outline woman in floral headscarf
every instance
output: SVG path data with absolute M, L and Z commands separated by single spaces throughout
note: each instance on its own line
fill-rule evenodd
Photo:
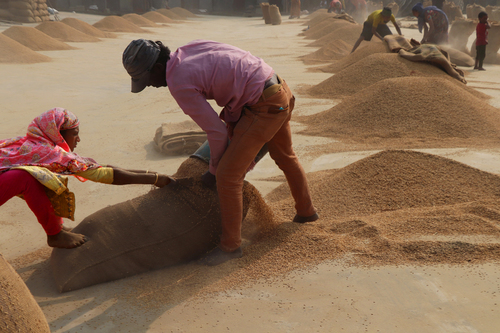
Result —
M 101 166 L 94 159 L 82 157 L 73 152 L 79 140 L 79 119 L 72 113 L 62 108 L 54 108 L 35 118 L 28 127 L 27 135 L 0 141 L 0 206 L 14 196 L 22 196 L 35 215 L 47 234 L 49 247 L 72 248 L 82 245 L 86 240 L 84 235 L 72 233 L 69 228 L 62 227 L 63 222 L 62 217 L 74 219 L 74 194 L 67 189 L 67 175 L 73 175 L 82 181 L 90 180 L 103 183 L 119 185 L 130 184 L 152 184 L 158 187 L 162 187 L 170 183 L 171 179 L 167 176 L 153 172 L 128 170 L 107 166 Z
M 423 28 L 424 34 L 422 41 L 422 43 L 437 44 L 444 44 L 448 43 L 448 27 L 449 25 L 447 15 L 440 9 L 434 6 L 423 7 L 422 3 L 417 3 L 412 9 L 413 15 L 418 18 L 418 28 L 421 33 Z

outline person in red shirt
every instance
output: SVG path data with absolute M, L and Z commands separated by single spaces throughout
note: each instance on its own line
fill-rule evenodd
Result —
M 476 29 L 476 54 L 475 65 L 474 69 L 485 70 L 483 67 L 483 62 L 485 58 L 486 54 L 486 46 L 488 43 L 487 37 L 488 35 L 488 30 L 491 27 L 488 21 L 488 14 L 483 11 L 478 14 L 479 24 L 478 22 Z

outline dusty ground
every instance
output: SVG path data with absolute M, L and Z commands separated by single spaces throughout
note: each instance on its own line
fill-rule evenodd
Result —
M 500 272 L 498 263 L 452 266 L 389 266 L 362 268 L 348 265 L 349 258 L 321 264 L 311 270 L 294 272 L 278 280 L 256 280 L 249 284 L 200 298 L 194 296 L 224 277 L 217 271 L 238 274 L 237 268 L 201 268 L 194 264 L 154 272 L 63 294 L 57 292 L 45 260 L 50 253 L 43 232 L 22 200 L 13 199 L 0 208 L 0 252 L 16 267 L 43 310 L 53 332 L 307 332 L 311 331 L 324 332 L 497 332 L 500 325 L 499 306 Z M 167 89 L 158 90 L 150 88 L 139 94 L 130 94 L 130 79 L 121 64 L 121 53 L 132 39 L 141 38 L 161 40 L 172 49 L 198 38 L 211 39 L 236 45 L 261 57 L 286 79 L 292 89 L 299 91 L 302 86 L 316 84 L 328 78 L 332 74 L 312 73 L 296 58 L 314 51 L 298 34 L 307 20 L 285 20 L 280 26 L 265 25 L 260 18 L 210 17 L 191 19 L 183 23 L 157 28 L 149 28 L 150 34 L 118 34 L 118 38 L 108 39 L 95 43 L 70 43 L 76 50 L 40 52 L 52 58 L 53 62 L 29 65 L 0 64 L 0 98 L 2 105 L 1 138 L 23 135 L 29 122 L 40 113 L 56 106 L 65 107 L 80 116 L 82 141 L 77 148 L 80 155 L 91 157 L 104 164 L 174 173 L 185 157 L 165 157 L 155 151 L 152 141 L 156 128 L 164 121 L 176 122 L 188 119 L 179 109 Z M 88 182 L 83 184 L 71 179 L 71 188 L 77 197 L 76 222 L 66 222 L 72 227 L 98 209 L 135 197 L 149 190 L 147 186 L 109 186 Z M 294 146 L 307 172 L 340 168 L 378 151 L 348 151 L 314 157 L 310 153 L 317 145 L 336 142 L 331 139 L 295 135 Z M 495 174 L 500 174 L 500 148 L 481 150 L 458 147 L 454 149 L 431 149 L 422 151 L 447 157 Z M 479 72 L 466 69 L 469 85 L 493 97 L 489 103 L 500 108 L 500 69 L 496 66 L 486 65 L 487 72 Z M 265 195 L 281 182 L 261 180 L 281 173 L 267 156 L 247 178 Z M 332 107 L 334 102 L 297 95 L 296 115 L 309 115 Z M 76 17 L 92 24 L 100 20 L 99 16 L 63 13 L 62 17 Z M 202 283 L 191 278 L 203 272 L 208 278 Z M 404 29 L 406 36 L 418 37 L 417 31 Z M 294 132 L 302 128 L 294 122 Z

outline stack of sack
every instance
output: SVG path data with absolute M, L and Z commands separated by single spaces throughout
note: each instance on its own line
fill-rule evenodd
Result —
M 47 9 L 48 8 L 46 0 L 12 0 L 8 1 L 4 0 L 0 0 L 0 19 L 8 20 L 17 22 L 28 23 L 33 23 L 45 21 L 51 20 Z

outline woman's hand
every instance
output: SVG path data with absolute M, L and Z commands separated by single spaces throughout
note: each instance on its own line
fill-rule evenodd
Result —
M 158 179 L 154 185 L 160 188 L 161 188 L 167 185 L 173 181 L 175 181 L 175 179 L 163 174 L 158 174 Z

